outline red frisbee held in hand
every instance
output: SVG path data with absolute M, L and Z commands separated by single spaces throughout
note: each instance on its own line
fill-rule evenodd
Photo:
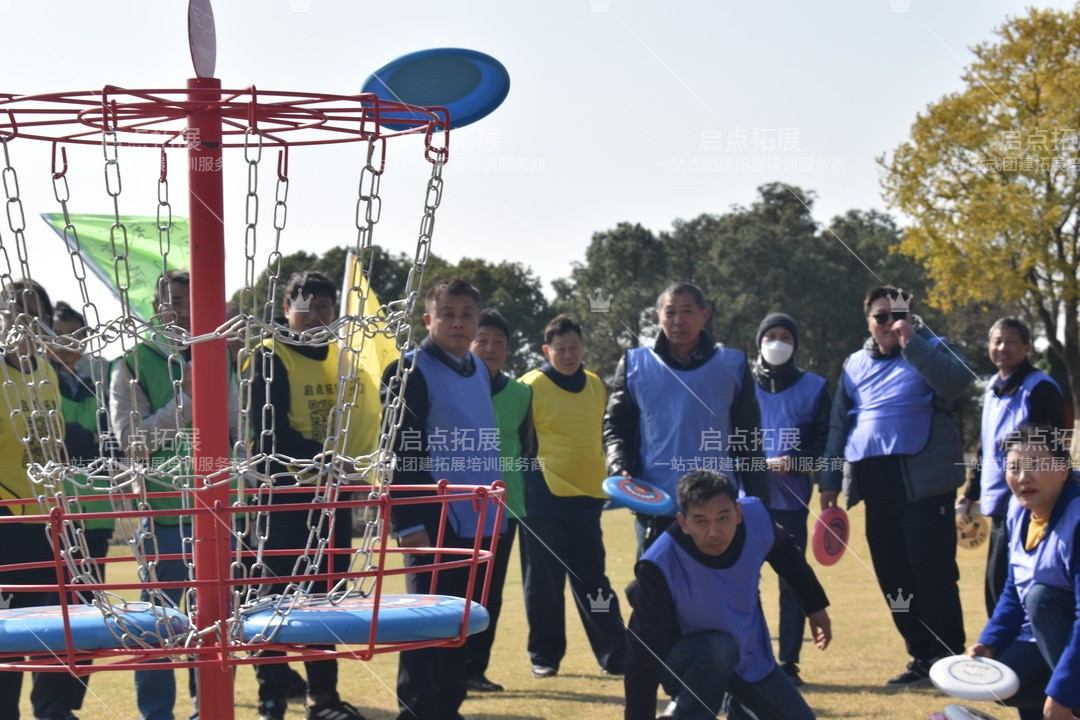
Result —
M 849 537 L 850 529 L 848 517 L 845 511 L 839 507 L 834 506 L 827 509 L 820 514 L 814 528 L 812 539 L 812 547 L 815 558 L 822 565 L 829 566 L 838 562 L 845 552 Z

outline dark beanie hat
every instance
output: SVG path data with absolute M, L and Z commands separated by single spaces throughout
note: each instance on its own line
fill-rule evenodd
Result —
M 791 334 L 794 340 L 794 347 L 796 352 L 798 350 L 799 340 L 798 326 L 794 319 L 790 316 L 784 313 L 772 313 L 766 317 L 759 326 L 757 334 L 756 345 L 760 348 L 762 339 L 768 330 L 774 327 L 782 327 L 788 330 Z

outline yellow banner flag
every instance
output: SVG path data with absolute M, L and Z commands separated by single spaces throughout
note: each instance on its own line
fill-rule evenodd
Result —
M 383 372 L 399 355 L 395 340 L 382 334 L 368 335 L 360 323 L 351 322 L 346 325 L 345 346 L 340 356 L 342 365 L 341 376 L 355 375 L 358 383 L 355 399 L 355 411 L 349 421 L 348 448 L 350 454 L 359 456 L 372 453 L 377 448 L 381 429 L 381 416 L 380 385 Z M 350 252 L 347 257 L 342 289 L 341 311 L 343 315 L 377 317 L 381 303 L 371 289 L 355 256 Z

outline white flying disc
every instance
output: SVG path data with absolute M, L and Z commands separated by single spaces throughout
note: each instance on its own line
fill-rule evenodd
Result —
M 998 701 L 1012 696 L 1019 690 L 1020 684 L 1019 679 L 1012 669 L 1000 662 L 984 657 L 973 658 L 966 655 L 958 655 L 941 659 L 932 666 L 929 673 L 930 679 L 937 688 L 948 695 L 968 700 L 981 701 Z
M 965 706 L 955 705 L 947 705 L 944 711 L 944 717 L 948 720 L 997 720 L 996 718 L 980 711 Z

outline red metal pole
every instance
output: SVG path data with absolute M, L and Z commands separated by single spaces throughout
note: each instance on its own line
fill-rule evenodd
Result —
M 189 99 L 197 105 L 188 115 L 188 128 L 191 334 L 207 334 L 225 321 L 224 239 L 220 93 L 220 80 L 213 78 L 188 79 Z M 194 515 L 194 559 L 196 579 L 212 583 L 196 587 L 197 618 L 201 629 L 217 624 L 221 632 L 206 636 L 206 642 L 216 645 L 222 662 L 227 651 L 222 636 L 228 614 L 227 602 L 231 516 L 220 511 L 229 506 L 229 485 L 194 492 L 195 508 L 214 510 Z M 224 339 L 196 344 L 192 350 L 192 387 L 195 473 L 209 475 L 229 460 L 229 416 L 220 400 L 227 397 L 227 363 Z M 225 662 L 201 665 L 197 670 L 199 707 L 203 716 L 233 720 L 233 674 Z

